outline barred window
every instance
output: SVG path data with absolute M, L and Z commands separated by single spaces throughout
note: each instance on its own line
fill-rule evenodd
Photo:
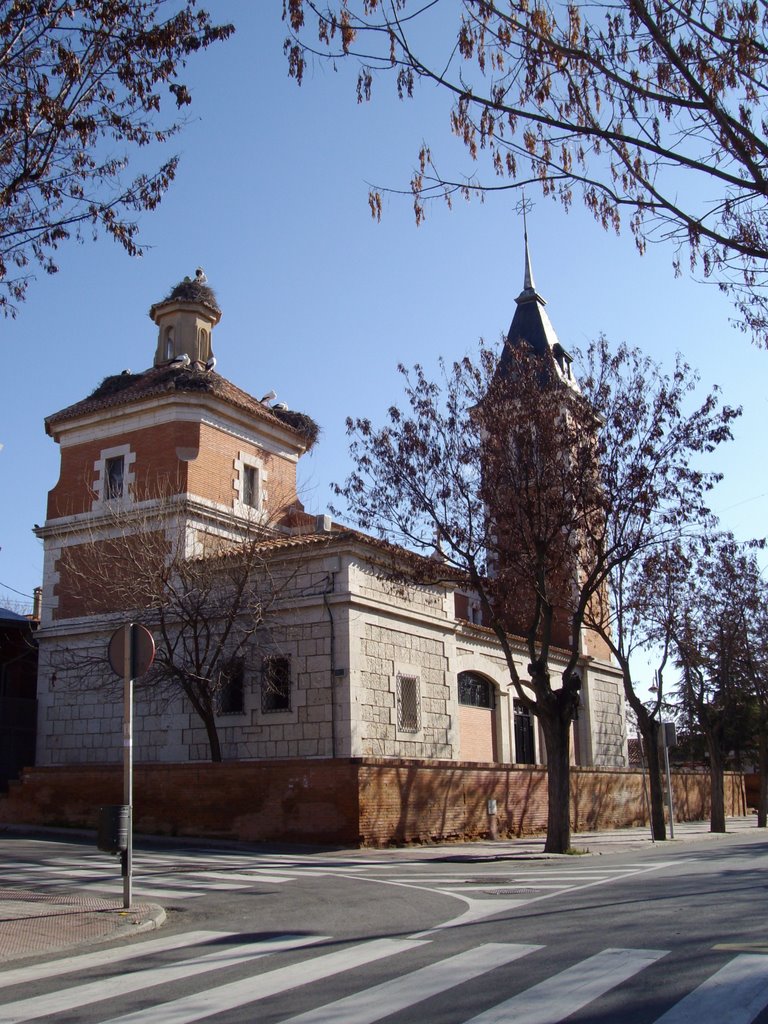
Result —
M 280 656 L 271 656 L 264 659 L 262 671 L 261 709 L 263 713 L 286 711 L 291 711 L 291 667 L 289 658 Z
M 221 682 L 218 698 L 218 708 L 220 714 L 241 714 L 245 711 L 244 694 L 244 688 L 245 676 L 243 658 L 232 660 L 222 673 Z
M 459 704 L 488 709 L 493 709 L 495 705 L 494 696 L 494 688 L 489 680 L 478 674 L 471 672 L 459 673 L 458 680 L 458 694 Z
M 397 708 L 397 727 L 400 731 L 413 733 L 420 732 L 420 725 L 419 681 L 417 676 L 399 674 L 397 678 L 396 694 Z

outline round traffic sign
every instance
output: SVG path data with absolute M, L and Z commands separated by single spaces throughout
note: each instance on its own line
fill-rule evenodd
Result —
M 118 628 L 111 637 L 108 649 L 109 662 L 113 671 L 122 678 L 125 674 L 125 665 L 126 635 L 130 646 L 130 677 L 135 678 L 147 672 L 153 662 L 155 654 L 155 644 L 151 632 L 143 625 L 132 623 Z

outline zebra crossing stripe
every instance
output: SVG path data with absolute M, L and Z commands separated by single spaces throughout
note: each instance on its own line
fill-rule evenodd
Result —
M 472 1018 L 466 1024 L 549 1024 L 567 1017 L 667 954 L 665 950 L 607 949 L 561 972 Z M 717 1017 L 705 1017 L 700 1019 L 712 1019 Z
M 381 939 L 340 950 L 302 962 L 299 969 L 293 965 L 221 986 L 109 1020 L 103 1024 L 187 1024 L 330 977 L 336 974 L 411 950 L 422 945 L 422 941 L 406 939 Z
M 763 955 L 745 954 L 735 958 L 677 1003 L 657 1020 L 656 1024 L 699 1024 L 703 1021 L 716 1021 L 720 1024 L 750 1024 L 768 1003 L 768 959 Z
M 225 940 L 232 937 L 231 933 L 211 931 L 194 931 L 175 936 L 147 940 L 125 948 L 114 948 L 72 956 L 42 964 L 4 970 L 0 974 L 0 988 L 3 988 L 60 976 L 77 971 L 83 971 L 146 956 L 194 945 Z
M 144 876 L 137 874 L 134 878 L 134 887 L 141 887 L 146 891 L 167 891 L 173 893 L 185 892 L 193 889 L 211 891 L 228 891 L 245 887 L 243 883 L 229 883 L 213 880 L 209 880 L 204 876 L 159 876 L 156 881 L 152 876 Z M 121 877 L 116 875 L 114 881 L 119 882 Z M 247 884 L 253 884 L 253 880 Z
M 252 885 L 254 885 L 266 882 L 277 884 L 284 883 L 294 880 L 284 876 L 280 876 L 270 873 L 259 871 L 255 871 L 252 873 L 234 873 L 213 871 L 199 874 L 193 877 L 203 885 L 208 878 L 218 880 L 231 881 L 237 883 L 243 882 Z
M 282 1024 L 370 1024 L 520 958 L 543 947 L 532 945 L 490 943 L 483 945 L 354 994 L 286 1020 Z
M 283 936 L 273 939 L 232 947 L 226 947 L 207 954 L 161 966 L 151 967 L 129 974 L 110 977 L 107 985 L 104 978 L 40 996 L 30 997 L 5 1004 L 0 1007 L 0 1024 L 16 1024 L 80 1007 L 181 979 L 245 963 L 273 953 L 294 949 L 320 941 L 328 941 L 326 936 Z

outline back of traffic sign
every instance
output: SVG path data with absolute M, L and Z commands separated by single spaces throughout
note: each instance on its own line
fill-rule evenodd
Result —
M 155 646 L 153 637 L 150 631 L 142 625 L 133 623 L 128 626 L 121 626 L 115 631 L 110 640 L 108 650 L 109 663 L 113 671 L 122 678 L 125 674 L 125 654 L 126 634 L 129 634 L 130 654 L 130 678 L 136 678 L 146 673 L 153 663 L 155 652 Z

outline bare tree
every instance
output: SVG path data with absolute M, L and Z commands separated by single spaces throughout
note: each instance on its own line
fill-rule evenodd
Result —
M 760 651 L 765 641 L 756 633 L 763 623 L 762 601 L 765 595 L 757 562 L 747 546 L 737 544 L 730 534 L 687 543 L 676 551 L 679 584 L 673 639 L 681 676 L 678 696 L 682 710 L 695 720 L 705 740 L 709 762 L 711 786 L 711 832 L 725 832 L 724 772 L 732 755 L 743 747 L 748 738 L 749 712 L 755 701 L 764 705 L 765 666 Z M 759 736 L 763 733 L 764 707 L 760 707 Z M 764 759 L 761 763 L 761 775 L 766 771 Z
M 689 459 L 728 438 L 734 410 L 719 407 L 717 395 L 712 395 L 687 419 L 680 408 L 693 384 L 689 370 L 680 364 L 672 381 L 657 378 L 657 401 L 652 413 L 646 412 L 648 362 L 625 349 L 614 355 L 602 341 L 590 350 L 590 369 L 581 392 L 570 377 L 522 348 L 507 348 L 502 359 L 483 347 L 476 365 L 468 358 L 444 371 L 439 384 L 429 380 L 420 366 L 405 375 L 408 412 L 392 406 L 387 427 L 375 429 L 368 420 L 348 421 L 355 470 L 338 492 L 356 522 L 424 552 L 437 542 L 441 558 L 431 561 L 435 573 L 444 562 L 464 574 L 479 598 L 486 623 L 496 632 L 517 697 L 540 722 L 546 748 L 549 802 L 546 850 L 563 853 L 570 845 L 569 796 L 570 729 L 579 703 L 579 663 L 583 653 L 583 626 L 592 626 L 608 637 L 612 628 L 607 586 L 621 568 L 671 531 L 678 531 L 686 514 L 705 514 L 702 497 L 715 478 L 689 467 Z M 559 684 L 551 679 L 552 646 L 569 651 Z M 530 658 L 525 678 L 515 662 L 515 637 L 523 637 Z
M 638 350 L 621 346 L 612 353 L 602 338 L 586 354 L 582 388 L 600 417 L 597 451 L 603 490 L 604 514 L 594 543 L 600 554 L 596 562 L 605 575 L 607 600 L 596 617 L 588 607 L 586 621 L 608 644 L 622 672 L 625 697 L 637 720 L 649 764 L 652 833 L 657 840 L 666 838 L 661 770 L 659 764 L 659 725 L 664 672 L 669 656 L 672 622 L 668 609 L 675 609 L 669 582 L 674 580 L 674 567 L 669 564 L 670 545 L 687 535 L 712 527 L 714 519 L 707 505 L 708 492 L 722 477 L 697 460 L 731 437 L 731 423 L 740 411 L 720 406 L 718 392 L 712 392 L 698 405 L 690 406 L 699 379 L 679 356 L 671 376 Z M 635 672 L 638 661 L 646 662 L 649 656 L 657 658 L 658 689 L 650 707 L 641 697 Z
M 653 240 L 671 243 L 677 272 L 685 257 L 732 296 L 744 327 L 764 346 L 768 330 L 768 217 L 768 143 L 765 118 L 768 57 L 765 8 L 758 4 L 696 3 L 691 0 L 557 3 L 552 0 L 464 0 L 446 15 L 444 4 L 414 0 L 284 0 L 283 10 L 291 32 L 285 44 L 290 73 L 300 84 L 311 57 L 356 63 L 358 102 L 371 99 L 375 78 L 391 74 L 400 99 L 415 97 L 419 83 L 438 87 L 451 101 L 446 127 L 466 146 L 470 168 L 462 174 L 451 157 L 424 142 L 409 186 L 418 223 L 430 199 L 493 193 L 534 182 L 568 209 L 577 193 L 604 228 L 619 230 L 624 210 L 640 253 Z M 374 217 L 382 213 L 381 189 L 373 189 L 368 197 Z
M 768 587 L 755 557 L 751 555 L 748 560 L 743 578 L 750 598 L 748 610 L 749 629 L 747 638 L 748 646 L 745 659 L 745 670 L 751 687 L 755 710 L 755 725 L 759 784 L 758 813 L 758 827 L 764 828 L 768 826 Z
M 6 0 L 0 6 L 0 73 L 2 77 L 0 125 L 0 306 L 8 314 L 24 297 L 34 263 L 50 274 L 58 270 L 54 253 L 64 240 L 102 229 L 134 256 L 142 250 L 137 239 L 139 213 L 156 207 L 175 175 L 179 157 L 167 158 L 158 169 L 126 178 L 130 152 L 172 138 L 183 124 L 177 114 L 162 122 L 159 117 L 167 96 L 179 110 L 191 102 L 191 95 L 179 76 L 189 56 L 234 32 L 232 25 L 217 25 L 191 0 L 172 5 L 163 0 Z
M 147 510 L 110 508 L 108 525 L 102 524 L 85 543 L 63 547 L 60 566 L 68 588 L 65 614 L 93 616 L 97 622 L 119 613 L 121 617 L 148 626 L 156 642 L 156 661 L 142 683 L 156 698 L 184 695 L 204 725 L 213 762 L 223 760 L 216 717 L 241 692 L 247 663 L 273 649 L 271 633 L 278 607 L 297 569 L 275 565 L 270 556 L 275 538 L 268 529 L 233 520 L 227 537 L 208 535 L 190 548 L 189 531 L 181 528 L 186 504 L 166 498 Z M 104 651 L 83 653 L 74 643 L 65 657 L 81 671 L 83 686 L 93 686 L 103 679 Z

